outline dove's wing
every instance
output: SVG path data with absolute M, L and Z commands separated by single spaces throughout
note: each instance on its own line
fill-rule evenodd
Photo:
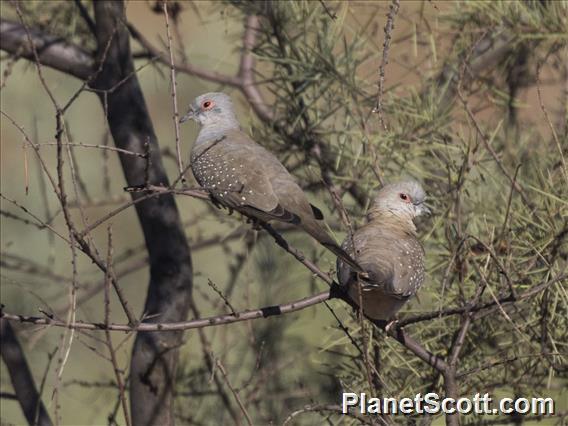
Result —
M 272 219 L 288 222 L 299 223 L 298 216 L 281 205 L 272 185 L 271 178 L 274 173 L 289 173 L 275 157 L 240 131 L 235 130 L 227 133 L 224 137 L 206 144 L 199 152 L 195 152 L 192 156 L 192 169 L 200 185 L 207 189 L 218 201 L 227 206 L 267 221 Z
M 266 221 L 275 220 L 292 223 L 301 227 L 323 245 L 360 272 L 362 271 L 355 261 L 340 248 L 326 231 L 316 221 L 324 217 L 320 210 L 310 204 L 305 194 L 294 178 L 273 154 L 254 142 L 244 133 L 239 130 L 229 130 L 220 139 L 203 144 L 197 149 L 192 150 L 192 170 L 199 184 L 208 190 L 215 199 L 222 204 L 250 216 Z
M 395 278 L 392 283 L 392 286 L 388 287 L 389 293 L 400 297 L 409 297 L 415 294 L 423 283 L 425 271 L 424 264 L 424 249 L 418 240 L 413 237 L 406 236 L 398 239 L 396 250 L 399 258 L 404 260 L 394 264 L 395 268 Z
M 376 231 L 367 225 L 365 225 L 354 232 L 352 240 L 349 236 L 343 242 L 342 247 L 345 251 L 355 258 L 367 275 L 365 278 L 360 277 L 361 282 L 365 290 L 380 289 L 383 291 L 392 283 L 395 273 L 392 263 L 388 261 L 388 256 L 379 256 L 383 243 Z M 356 277 L 352 268 L 341 259 L 339 257 L 337 261 L 338 278 L 341 285 L 348 286 Z M 357 250 L 356 254 L 353 249 L 353 242 Z

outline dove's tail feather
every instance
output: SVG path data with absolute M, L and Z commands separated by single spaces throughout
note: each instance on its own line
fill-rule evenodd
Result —
M 327 232 L 315 221 L 301 224 L 302 228 L 325 247 L 352 267 L 355 272 L 361 273 L 365 272 L 359 264 L 343 249 L 338 245 L 335 242 Z

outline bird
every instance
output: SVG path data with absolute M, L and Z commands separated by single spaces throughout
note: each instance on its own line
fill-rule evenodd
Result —
M 200 124 L 200 130 L 191 151 L 190 164 L 197 183 L 208 191 L 214 203 L 239 212 L 256 221 L 267 223 L 274 220 L 294 224 L 305 231 L 356 271 L 362 272 L 361 268 L 355 260 L 343 250 L 318 222 L 323 219 L 322 211 L 309 202 L 304 192 L 295 179 L 278 159 L 270 152 L 254 141 L 240 128 L 231 98 L 227 94 L 219 92 L 211 92 L 199 96 L 190 104 L 187 114 L 180 119 L 181 124 L 191 119 Z
M 342 247 L 345 251 L 356 258 L 360 266 L 365 270 L 366 274 L 354 273 L 350 266 L 338 258 L 337 263 L 337 277 L 340 285 L 347 293 L 352 302 L 358 307 L 361 300 L 365 316 L 389 325 L 397 313 L 408 300 L 417 293 L 425 278 L 424 249 L 417 237 L 416 230 L 413 220 L 422 214 L 431 214 L 425 203 L 426 194 L 420 183 L 414 180 L 406 180 L 382 186 L 372 201 L 368 211 L 366 224 L 356 230 L 343 241 Z M 361 299 L 359 297 L 358 281 L 361 285 Z

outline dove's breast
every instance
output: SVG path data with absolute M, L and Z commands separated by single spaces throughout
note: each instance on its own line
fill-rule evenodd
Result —
M 205 149 L 200 152 L 192 153 L 191 164 L 193 173 L 197 181 L 203 188 L 208 190 L 218 201 L 230 207 L 234 207 L 232 202 L 227 201 L 229 194 L 241 191 L 242 183 L 239 176 L 244 165 L 237 162 L 233 157 L 218 146 L 212 146 Z
M 423 283 L 425 274 L 424 261 L 424 251 L 419 241 L 413 236 L 387 226 L 373 223 L 364 226 L 355 232 L 353 241 L 356 248 L 355 255 L 356 260 L 368 274 L 368 279 L 360 281 L 363 286 L 363 308 L 367 316 L 376 319 L 387 320 L 393 317 L 409 298 L 415 294 Z M 356 280 L 349 267 L 342 262 L 338 262 L 338 277 L 341 284 L 347 286 L 351 298 L 358 304 L 359 297 Z M 344 243 L 344 247 L 349 253 L 353 253 L 353 245 L 348 237 Z

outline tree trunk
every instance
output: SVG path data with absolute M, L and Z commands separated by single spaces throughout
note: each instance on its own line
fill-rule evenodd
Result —
M 148 170 L 148 182 L 155 185 L 168 185 L 168 180 L 160 157 L 158 143 L 134 68 L 129 43 L 129 33 L 124 23 L 126 19 L 123 1 L 99 1 L 94 3 L 98 52 L 98 60 L 103 62 L 103 67 L 90 86 L 97 90 L 105 111 L 112 136 L 117 147 L 141 153 L 145 152 L 147 143 L 150 151 L 150 162 Z M 145 239 L 150 261 L 150 281 L 143 313 L 151 318 L 147 321 L 169 322 L 182 321 L 187 318 L 192 284 L 192 269 L 190 253 L 173 195 L 166 195 L 145 200 L 135 205 Z M 175 373 L 178 356 L 178 348 L 182 340 L 182 333 L 138 333 L 133 348 L 130 370 L 130 402 L 133 425 L 169 425 L 174 423 L 173 412 L 173 400 Z M 128 185 L 139 185 L 145 183 L 147 166 L 146 160 L 134 156 L 119 155 Z M 133 198 L 141 196 L 134 193 Z

